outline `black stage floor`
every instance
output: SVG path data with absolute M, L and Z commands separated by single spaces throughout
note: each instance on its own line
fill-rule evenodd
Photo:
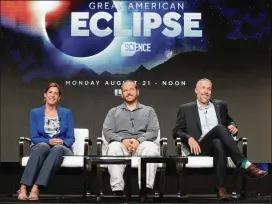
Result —
M 165 197 L 163 200 L 155 200 L 155 203 L 238 203 L 268 203 L 272 204 L 272 185 L 271 164 L 269 164 L 269 175 L 262 179 L 247 179 L 246 189 L 248 193 L 247 199 L 241 200 L 222 201 L 218 202 L 215 197 L 215 190 L 214 186 L 215 182 L 215 178 L 213 172 L 197 171 L 188 172 L 183 188 L 189 198 L 181 200 L 181 199 L 177 197 L 177 177 L 175 171 L 171 169 L 167 171 L 164 193 Z M 69 171 L 62 174 L 56 174 L 45 191 L 41 191 L 40 199 L 38 203 L 97 203 L 96 197 L 84 199 L 82 197 L 84 176 L 81 171 L 79 172 L 71 172 Z M 20 180 L 23 170 L 18 163 L 0 163 L 0 203 L 25 203 L 17 200 L 16 193 L 20 186 Z M 132 189 L 132 194 L 136 195 L 128 201 L 125 199 L 104 197 L 98 203 L 139 203 L 138 194 L 139 193 L 138 184 L 137 171 L 134 171 L 135 175 L 131 177 Z M 88 183 L 91 194 L 98 195 L 98 190 L 95 171 L 92 171 L 89 176 Z M 103 177 L 103 189 L 104 195 L 112 195 L 109 183 L 109 176 L 106 171 Z M 229 179 L 228 192 L 230 193 L 237 189 L 232 181 L 232 176 L 230 175 Z
M 128 201 L 124 199 L 104 199 L 99 202 L 95 200 L 91 199 L 75 198 L 63 198 L 59 199 L 53 198 L 42 198 L 38 201 L 31 202 L 23 201 L 18 201 L 16 197 L 1 197 L 0 199 L 0 203 L 64 203 L 62 204 L 69 203 L 140 203 L 137 198 L 133 198 L 129 201 Z M 166 198 L 162 200 L 155 200 L 151 203 L 239 203 L 243 204 L 250 203 L 267 203 L 271 204 L 272 202 L 272 196 L 259 196 L 261 197 L 249 198 L 241 200 L 219 201 L 218 201 L 214 198 L 203 197 L 199 198 L 194 197 L 186 199 L 187 200 L 180 200 L 176 198 Z M 152 202 L 148 201 L 144 203 L 150 203 Z

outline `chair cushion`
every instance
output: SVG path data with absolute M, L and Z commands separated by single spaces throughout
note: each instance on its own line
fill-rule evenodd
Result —
M 131 159 L 131 167 L 134 168 L 138 168 L 140 164 L 140 157 L 136 156 L 132 156 Z M 101 167 L 103 168 L 107 168 L 108 165 L 106 164 L 102 164 Z M 162 163 L 158 163 L 158 167 L 162 167 Z M 106 159 L 106 158 L 107 157 L 103 158 Z M 111 156 L 110 158 L 112 158 Z
M 83 168 L 84 161 L 84 157 L 78 156 L 64 156 L 64 159 L 62 164 L 61 167 L 75 168 L 79 168 L 81 167 Z M 21 165 L 25 167 L 27 164 L 29 157 L 23 157 L 21 161 Z
M 84 129 L 76 128 L 74 129 L 75 137 L 75 141 L 72 147 L 72 149 L 74 153 L 74 155 L 82 155 L 83 157 L 84 153 L 84 148 L 85 138 L 89 138 L 89 131 L 88 129 Z
M 212 168 L 213 166 L 213 157 L 205 156 L 188 156 L 188 163 L 186 164 L 186 168 Z M 232 160 L 228 156 L 228 162 L 227 166 L 230 168 L 236 168 L 236 167 Z

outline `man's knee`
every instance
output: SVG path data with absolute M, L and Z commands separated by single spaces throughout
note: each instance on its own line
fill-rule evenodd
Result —
M 107 154 L 109 155 L 113 154 L 115 155 L 119 153 L 120 154 L 124 153 L 123 152 L 123 148 L 122 146 L 123 146 L 121 142 L 113 141 L 115 142 L 111 142 L 108 146 L 108 149 Z
M 217 138 L 213 139 L 213 147 L 217 148 L 218 149 L 222 149 L 223 148 L 223 144 L 221 140 Z
M 223 131 L 227 129 L 223 126 L 224 125 L 219 124 L 213 128 L 220 131 L 224 130 Z
M 220 136 L 228 134 L 230 134 L 226 127 L 220 124 L 218 125 L 215 127 L 214 126 L 214 131 L 216 131 L 216 133 L 220 135 Z
M 143 155 L 143 154 L 148 156 L 148 155 L 152 156 L 153 155 L 159 155 L 159 149 L 158 144 L 157 146 L 154 142 L 148 141 L 144 141 L 146 142 L 142 142 L 138 148 L 140 148 L 139 151 L 142 155 Z

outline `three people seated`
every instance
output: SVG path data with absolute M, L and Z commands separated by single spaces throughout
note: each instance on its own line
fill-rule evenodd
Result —
M 268 173 L 261 170 L 247 160 L 240 152 L 232 136 L 238 133 L 237 125 L 229 115 L 227 106 L 225 102 L 211 99 L 212 83 L 209 79 L 200 79 L 196 85 L 195 92 L 197 96 L 197 100 L 193 102 L 181 105 L 178 112 L 176 124 L 173 130 L 173 138 L 175 139 L 179 137 L 188 148 L 188 152 L 195 155 L 206 155 L 213 156 L 214 160 L 214 166 L 217 179 L 218 200 L 229 198 L 226 191 L 227 165 L 227 157 L 230 156 L 232 160 L 238 168 L 243 168 L 252 178 L 261 178 Z M 46 187 L 49 181 L 61 165 L 63 161 L 63 156 L 73 155 L 72 146 L 75 141 L 73 116 L 70 110 L 56 105 L 61 98 L 61 90 L 58 84 L 54 83 L 50 83 L 46 88 L 44 92 L 44 105 L 30 111 L 30 133 L 31 141 L 30 156 L 20 182 L 21 186 L 18 195 L 18 200 L 38 200 L 39 192 L 39 187 Z M 106 140 L 109 144 L 106 151 L 106 155 L 113 156 L 158 156 L 160 152 L 159 146 L 154 143 L 158 136 L 160 128 L 157 116 L 153 108 L 139 103 L 138 99 L 139 95 L 139 90 L 135 81 L 127 80 L 122 85 L 122 92 L 123 104 L 113 108 L 108 112 L 103 125 L 103 134 Z M 123 177 L 125 165 L 109 165 L 108 169 L 110 176 L 110 184 L 114 195 L 123 195 L 125 185 Z M 157 164 L 149 163 L 147 166 L 147 185 L 148 193 L 153 193 L 154 182 L 157 168 Z M 29 196 L 27 194 L 27 187 L 32 187 Z M 140 171 L 138 178 L 140 187 Z

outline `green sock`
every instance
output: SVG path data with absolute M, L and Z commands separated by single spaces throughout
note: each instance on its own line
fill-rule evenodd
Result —
M 247 169 L 251 164 L 248 160 L 244 160 L 241 164 L 241 168 Z

